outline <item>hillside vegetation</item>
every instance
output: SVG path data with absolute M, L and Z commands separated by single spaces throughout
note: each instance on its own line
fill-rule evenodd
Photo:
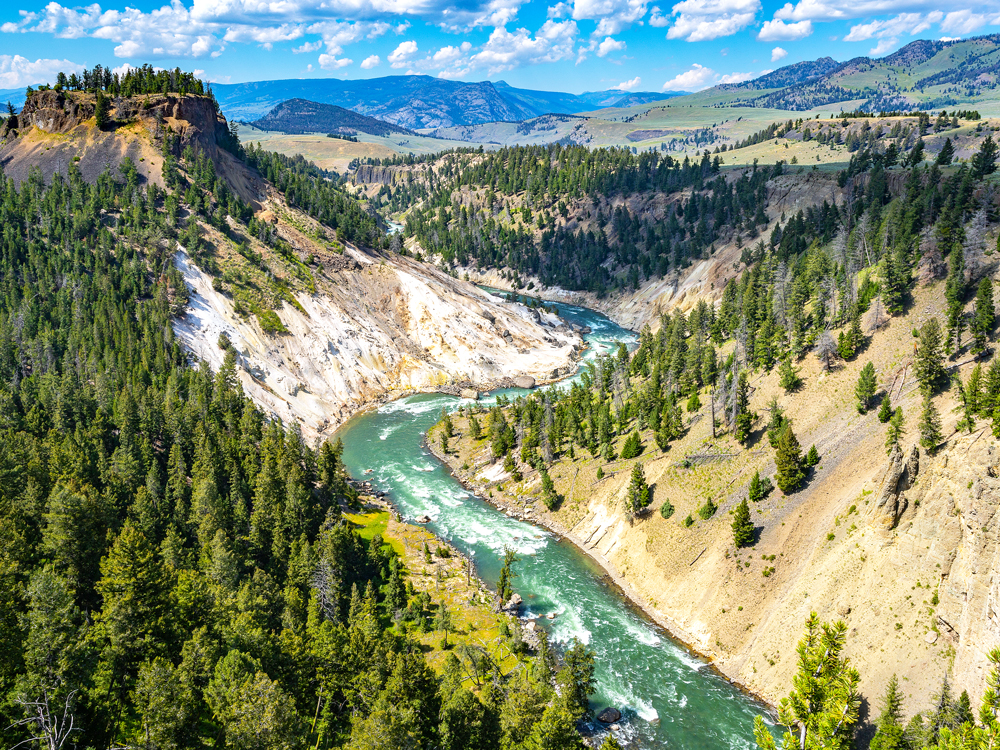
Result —
M 291 134 L 318 133 L 353 135 L 360 133 L 381 136 L 396 134 L 411 134 L 412 131 L 372 117 L 368 117 L 335 105 L 321 104 L 301 99 L 291 99 L 278 105 L 264 116 L 250 124 L 259 129 L 267 131 L 276 131 Z
M 974 705 L 987 691 L 985 657 L 996 636 L 984 613 L 993 594 L 998 545 L 996 439 L 1000 434 L 1000 363 L 992 344 L 996 318 L 993 282 L 997 272 L 997 149 L 988 125 L 956 116 L 849 118 L 770 129 L 758 142 L 819 132 L 827 149 L 838 137 L 850 159 L 836 172 L 775 175 L 768 167 L 722 172 L 700 190 L 682 193 L 676 215 L 763 173 L 765 221 L 759 222 L 759 239 L 705 253 L 694 268 L 678 268 L 670 287 L 712 265 L 731 269 L 717 287 L 659 314 L 643 331 L 638 349 L 601 360 L 567 391 L 546 390 L 488 410 L 468 408 L 453 423 L 461 439 L 442 443 L 440 425 L 429 439 L 467 482 L 514 513 L 528 513 L 566 534 L 601 560 L 652 614 L 715 659 L 726 672 L 775 701 L 784 694 L 797 663 L 793 643 L 809 610 L 849 623 L 846 652 L 858 669 L 860 690 L 873 702 L 896 672 L 905 687 L 904 716 L 921 712 L 910 747 L 936 746 L 934 712 L 945 679 L 968 691 Z M 494 181 L 497 189 L 526 202 L 535 189 L 543 206 L 559 176 L 577 173 L 552 159 L 555 149 L 529 160 L 532 178 L 507 191 L 520 169 Z M 646 305 L 665 281 L 653 276 L 609 306 Z M 956 164 L 944 143 L 962 143 L 963 162 Z M 516 278 L 509 256 L 494 261 L 508 278 Z M 635 194 L 621 202 L 623 216 L 642 202 Z M 621 185 L 633 171 L 619 168 L 614 175 Z
M 534 657 L 502 618 L 484 617 L 446 593 L 433 603 L 422 569 L 398 526 L 353 513 L 357 499 L 332 440 L 308 441 L 248 399 L 243 354 L 226 334 L 213 341 L 219 366 L 193 365 L 174 328 L 193 306 L 204 311 L 208 292 L 244 307 L 238 314 L 265 346 L 279 335 L 285 313 L 321 275 L 296 255 L 288 221 L 314 234 L 330 257 L 344 258 L 349 241 L 380 243 L 376 221 L 307 164 L 240 147 L 208 96 L 173 90 L 196 79 L 145 71 L 133 96 L 106 101 L 121 81 L 98 70 L 66 89 L 33 92 L 23 110 L 4 125 L 0 157 L 26 173 L 19 178 L 0 175 L 0 286 L 0 643 L 0 735 L 4 746 L 244 748 L 440 746 L 453 748 L 522 747 L 558 735 L 567 749 L 582 747 L 574 725 L 590 690 L 592 666 L 585 648 L 573 649 L 562 668 L 542 641 Z M 50 138 L 63 148 L 96 149 L 118 161 L 90 178 L 74 160 L 31 163 L 31 145 Z M 494 629 L 489 649 L 459 638 L 461 648 L 447 654 L 449 633 L 479 621 Z M 126 154 L 129 145 L 160 158 L 142 169 Z M 206 288 L 189 288 L 181 273 L 210 279 Z M 441 649 L 424 644 L 437 629 Z M 283 222 L 272 222 L 267 211 L 285 211 Z M 423 278 L 414 263 L 408 279 Z M 436 651 L 431 667 L 423 651 Z

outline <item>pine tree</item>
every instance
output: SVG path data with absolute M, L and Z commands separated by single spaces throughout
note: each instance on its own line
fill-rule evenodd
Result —
M 754 527 L 750 515 L 749 506 L 745 498 L 737 506 L 734 513 L 734 517 L 731 525 L 733 531 L 734 547 L 740 548 L 752 546 L 754 537 Z
M 627 489 L 626 498 L 626 511 L 631 515 L 637 514 L 649 505 L 652 499 L 650 489 L 646 481 L 642 465 L 638 463 L 633 466 L 631 474 L 630 483 Z
M 974 338 L 973 353 L 978 354 L 984 351 L 995 324 L 995 314 L 992 283 L 991 278 L 987 277 L 980 282 L 977 292 L 970 330 Z
M 697 412 L 702 406 L 697 390 L 693 390 L 688 400 L 686 406 L 687 411 L 690 413 Z
M 513 564 L 518 561 L 514 550 L 505 547 L 504 560 L 498 579 L 497 592 L 502 603 L 506 603 L 513 595 L 513 590 L 512 583 L 517 574 L 513 570 Z
M 471 414 L 469 419 L 470 431 L 471 437 L 475 440 L 480 440 L 482 432 L 480 423 L 477 419 L 475 414 Z
M 880 408 L 878 412 L 878 418 L 881 423 L 886 423 L 891 419 L 893 412 L 891 406 L 889 394 L 885 394 L 883 397 Z
M 993 140 L 990 134 L 982 143 L 979 150 L 973 157 L 971 163 L 971 176 L 973 180 L 980 180 L 984 177 L 995 172 L 997 168 L 998 150 L 998 146 Z
M 750 482 L 748 490 L 748 497 L 751 502 L 757 503 L 764 499 L 761 479 L 759 471 L 756 471 Z
M 806 622 L 806 634 L 797 646 L 799 670 L 793 679 L 793 688 L 788 696 L 779 702 L 779 723 L 786 728 L 781 747 L 786 750 L 804 748 L 811 750 L 826 748 L 843 750 L 850 747 L 854 736 L 861 700 L 858 690 L 860 675 L 841 654 L 846 641 L 847 627 L 843 622 L 821 625 L 815 613 L 811 613 Z M 754 735 L 759 748 L 763 750 L 777 750 L 778 745 L 761 716 L 754 719 Z
M 547 509 L 552 510 L 558 506 L 560 498 L 556 492 L 553 481 L 544 465 L 542 465 L 539 470 L 540 475 L 541 493 L 542 500 Z
M 920 422 L 918 427 L 920 435 L 920 444 L 933 454 L 942 439 L 940 418 L 929 391 L 925 391 Z
M 937 317 L 932 317 L 924 323 L 920 330 L 914 366 L 915 374 L 922 388 L 933 390 L 944 377 L 945 372 L 942 361 L 941 346 L 941 328 Z
M 894 448 L 898 447 L 901 439 L 905 431 L 902 407 L 898 406 L 894 412 L 888 423 L 886 441 L 885 445 L 888 453 L 892 452 Z
M 860 413 L 865 413 L 874 397 L 877 385 L 876 380 L 876 374 L 874 366 L 870 361 L 862 369 L 854 391 L 857 399 L 857 408 Z
M 882 701 L 882 711 L 876 723 L 876 733 L 871 742 L 870 750 L 902 750 L 907 747 L 904 738 L 905 729 L 902 723 L 903 711 L 903 695 L 898 685 L 898 679 L 894 673 L 888 683 Z
M 737 413 L 735 424 L 734 435 L 738 442 L 745 445 L 749 439 L 753 423 L 757 418 L 756 414 L 750 411 L 749 402 L 749 385 L 747 376 L 745 372 L 740 372 L 737 391 Z
M 804 464 L 809 467 L 812 467 L 818 465 L 820 457 L 814 443 L 809 450 L 804 460 Z
M 101 91 L 97 91 L 95 106 L 95 124 L 98 130 L 103 130 L 107 125 L 109 121 L 109 109 L 110 107 L 108 99 Z
M 790 393 L 796 390 L 801 386 L 802 382 L 798 369 L 793 367 L 791 357 L 786 357 L 782 362 L 779 369 L 779 383 L 786 393 Z
M 935 161 L 935 164 L 942 166 L 950 165 L 954 157 L 955 151 L 954 147 L 950 138 L 946 138 L 945 142 Z
M 642 453 L 643 447 L 638 431 L 633 431 L 626 440 L 623 445 L 621 451 L 621 458 L 625 460 L 637 457 Z
M 792 429 L 791 423 L 789 421 L 783 429 L 778 441 L 776 452 L 776 482 L 779 489 L 785 494 L 789 494 L 798 489 L 804 478 L 802 470 L 802 462 L 800 445 Z

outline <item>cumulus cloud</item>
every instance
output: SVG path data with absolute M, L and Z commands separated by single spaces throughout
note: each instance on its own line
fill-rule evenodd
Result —
M 778 61 L 787 57 L 788 53 L 787 51 L 779 46 L 774 48 L 771 53 L 771 61 L 774 62 Z
M 392 68 L 403 68 L 408 67 L 410 61 L 416 54 L 418 50 L 417 42 L 409 40 L 399 44 L 393 52 L 388 55 L 388 60 Z
M 380 56 L 376 55 L 371 55 L 363 60 L 360 65 L 361 68 L 366 70 L 375 68 L 379 66 L 381 62 Z
M 56 0 L 51 0 L 39 11 L 21 11 L 21 20 L 0 25 L 2 33 L 37 32 L 72 39 L 90 37 L 115 42 L 114 55 L 123 58 L 145 58 L 218 56 L 230 43 L 254 43 L 269 49 L 276 43 L 296 40 L 306 34 L 321 34 L 328 56 L 341 55 L 344 44 L 364 36 L 384 34 L 391 29 L 397 34 L 405 32 L 410 26 L 409 18 L 417 18 L 453 30 L 478 26 L 503 25 L 512 20 L 525 0 L 446 0 L 442 2 L 427 0 L 191 0 L 190 8 L 181 0 L 173 0 L 147 12 L 126 5 L 122 10 L 104 9 L 97 3 L 82 7 L 64 7 Z M 347 27 L 357 27 L 362 33 L 344 32 Z M 404 19 L 393 27 L 385 19 Z
M 646 15 L 647 7 L 645 0 L 574 0 L 572 15 L 573 20 L 597 20 L 598 24 L 592 34 L 593 38 L 617 34 L 639 21 Z
M 677 17 L 667 34 L 667 39 L 683 39 L 690 42 L 705 41 L 734 34 L 752 23 L 761 8 L 760 0 L 683 0 L 673 6 L 672 13 Z
M 84 65 L 64 59 L 44 59 L 40 58 L 32 61 L 19 55 L 0 55 L 0 88 L 18 88 L 29 85 L 54 82 L 57 72 L 78 73 L 83 70 Z
M 626 43 L 622 41 L 616 40 L 611 37 L 607 37 L 597 45 L 596 50 L 597 56 L 603 58 L 613 52 L 617 52 L 626 49 Z
M 799 0 L 795 3 L 788 2 L 774 13 L 774 18 L 787 21 L 801 21 L 805 20 L 820 21 L 841 20 L 901 14 L 911 12 L 932 12 L 938 10 L 942 4 L 939 0 Z M 997 8 L 996 0 L 987 0 L 990 7 Z
M 622 91 L 628 92 L 637 90 L 641 84 L 641 78 L 638 76 L 630 80 L 622 82 L 611 88 Z
M 770 71 L 769 70 L 762 73 L 746 72 L 744 73 L 736 72 L 724 75 L 718 78 L 717 82 L 724 84 L 732 84 L 739 83 L 750 80 Z
M 779 19 L 774 19 L 765 22 L 757 36 L 757 40 L 766 42 L 777 41 L 792 41 L 804 38 L 813 33 L 812 22 L 808 20 L 796 22 L 786 22 Z
M 353 60 L 346 58 L 337 59 L 334 55 L 326 54 L 321 54 L 318 59 L 321 68 L 325 70 L 337 70 L 352 64 Z
M 848 34 L 844 37 L 844 41 L 862 41 L 874 38 L 883 39 L 904 34 L 914 35 L 925 31 L 933 24 L 939 23 L 944 17 L 944 13 L 940 11 L 933 11 L 927 14 L 917 13 L 904 13 L 889 19 L 876 20 L 866 23 L 852 26 Z
M 995 25 L 999 19 L 995 17 L 991 18 L 985 14 L 973 12 L 970 8 L 947 13 L 939 26 L 943 32 L 958 35 L 969 34 L 990 23 Z
M 521 28 L 512 33 L 502 27 L 494 29 L 488 40 L 479 51 L 470 58 L 470 68 L 485 68 L 489 74 L 513 69 L 522 65 L 560 61 L 572 58 L 578 33 L 577 25 L 573 20 L 555 21 L 550 19 L 546 21 L 534 36 L 526 29 Z
M 668 26 L 670 23 L 670 17 L 664 15 L 658 6 L 653 6 L 650 16 L 649 22 L 650 26 L 659 28 Z
M 694 91 L 703 89 L 712 85 L 718 77 L 714 70 L 695 63 L 690 69 L 665 82 L 662 87 L 661 91 Z
M 894 37 L 890 37 L 881 39 L 874 48 L 869 50 L 869 55 L 875 57 L 881 56 L 893 51 L 898 45 L 898 39 Z

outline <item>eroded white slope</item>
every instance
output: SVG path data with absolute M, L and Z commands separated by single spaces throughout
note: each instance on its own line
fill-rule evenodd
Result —
M 580 336 L 570 330 L 555 316 L 502 300 L 425 265 L 403 257 L 376 258 L 354 248 L 348 249 L 361 267 L 336 273 L 336 283 L 316 295 L 301 293 L 296 297 L 306 314 L 286 304 L 276 312 L 290 333 L 276 336 L 264 333 L 255 319 L 235 315 L 231 300 L 213 289 L 211 281 L 181 250 L 174 256 L 192 294 L 186 315 L 175 320 L 175 331 L 189 351 L 218 370 L 226 354 L 218 345 L 220 333 L 226 333 L 238 353 L 239 376 L 248 395 L 259 405 L 285 421 L 299 419 L 306 434 L 328 434 L 363 406 L 411 390 L 425 390 L 466 381 L 487 387 L 504 378 L 528 375 L 542 382 L 568 372 L 582 342 Z

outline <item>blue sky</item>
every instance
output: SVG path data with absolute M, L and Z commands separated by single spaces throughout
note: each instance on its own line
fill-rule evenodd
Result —
M 674 3 L 651 0 L 167 0 L 102 0 L 102 4 L 62 5 L 60 0 L 5 0 L 0 11 L 0 90 L 51 80 L 58 70 L 68 72 L 99 64 L 115 67 L 146 64 L 200 71 L 205 79 L 223 82 L 310 77 L 363 78 L 416 72 L 459 80 L 504 80 L 519 87 L 577 92 L 615 88 L 630 91 L 698 90 L 722 82 L 743 80 L 789 63 L 830 55 L 839 61 L 862 55 L 882 56 L 917 38 L 958 38 L 1000 31 L 1000 0 L 796 0 L 684 0 Z

